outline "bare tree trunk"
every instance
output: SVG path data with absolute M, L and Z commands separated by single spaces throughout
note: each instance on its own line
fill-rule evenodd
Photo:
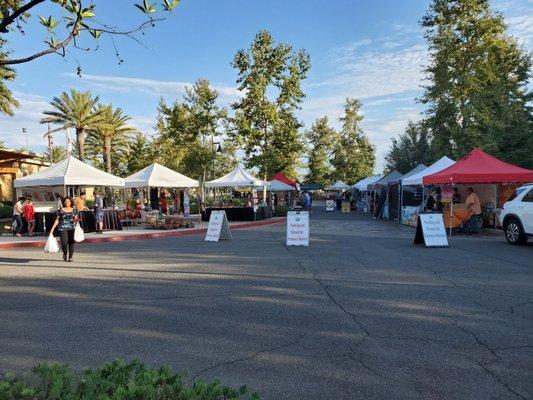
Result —
M 76 145 L 79 159 L 84 162 L 85 162 L 85 148 L 84 150 L 85 143 L 85 133 L 83 128 L 77 127 L 76 130 Z
M 111 150 L 111 138 L 107 137 L 104 140 L 104 167 L 106 172 L 111 173 L 112 169 Z

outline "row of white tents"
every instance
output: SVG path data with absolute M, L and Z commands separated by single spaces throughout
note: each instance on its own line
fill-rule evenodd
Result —
M 15 188 L 66 186 L 97 186 L 127 188 L 159 187 L 166 188 L 195 188 L 200 186 L 198 181 L 188 177 L 159 164 L 155 163 L 125 178 L 118 177 L 100 170 L 71 156 L 64 160 L 38 172 L 15 180 L 14 184 Z M 258 179 L 245 170 L 241 166 L 237 166 L 234 170 L 220 178 L 206 182 L 205 186 L 209 188 L 222 187 L 259 187 L 274 190 L 295 190 L 295 188 L 281 181 L 273 180 L 269 182 Z

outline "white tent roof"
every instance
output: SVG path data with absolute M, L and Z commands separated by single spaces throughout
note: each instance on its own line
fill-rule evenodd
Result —
M 331 185 L 330 189 L 333 190 L 344 190 L 352 188 L 341 180 L 340 180 Z
M 402 185 L 423 185 L 423 177 L 440 171 L 454 164 L 456 162 L 445 156 L 444 156 L 433 164 L 422 171 L 421 171 L 402 180 Z
M 377 175 L 373 176 L 367 177 L 361 180 L 351 187 L 362 191 L 367 190 L 367 186 L 378 181 L 379 180 L 384 176 L 381 175 Z
M 205 186 L 208 187 L 258 187 L 269 186 L 268 182 L 260 180 L 249 173 L 240 166 L 238 166 L 232 171 L 224 176 L 214 180 L 206 182 Z
M 296 189 L 295 187 L 278 180 L 274 179 L 273 180 L 269 182 L 269 187 L 268 185 L 269 190 L 274 191 L 295 191 Z
M 91 166 L 83 162 L 72 156 L 70 156 L 64 160 L 38 172 L 32 174 L 15 180 L 14 183 L 14 188 L 33 187 L 66 186 L 95 186 L 118 187 L 124 187 L 125 183 L 124 179 L 107 173 Z
M 153 163 L 145 168 L 125 178 L 125 185 L 129 188 L 138 188 L 150 186 L 151 187 L 165 187 L 167 188 L 172 187 L 179 188 L 198 187 L 200 182 L 183 175 L 157 163 Z

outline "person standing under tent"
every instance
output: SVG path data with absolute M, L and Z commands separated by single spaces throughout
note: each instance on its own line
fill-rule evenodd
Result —
M 453 204 L 456 204 L 461 203 L 461 196 L 459 192 L 457 187 L 453 187 L 453 200 L 452 198 Z
M 95 201 L 94 202 L 94 208 L 96 227 L 96 234 L 102 234 L 103 232 L 104 207 L 104 203 L 102 197 L 98 191 L 95 191 L 94 194 Z
M 343 197 L 341 192 L 339 191 L 337 191 L 335 196 L 336 202 L 336 204 L 337 210 L 341 210 L 342 206 L 342 199 Z
M 35 228 L 35 211 L 32 200 L 31 198 L 28 198 L 23 208 L 23 214 L 24 218 L 27 222 L 28 226 L 28 236 L 33 236 L 33 232 Z
M 472 216 L 465 222 L 463 230 L 466 233 L 477 233 L 478 231 L 479 225 L 481 218 L 482 213 L 481 204 L 479 197 L 474 191 L 472 187 L 470 187 L 466 190 L 468 195 L 465 202 L 467 209 L 472 212 Z
M 62 203 L 62 207 L 57 213 L 57 217 L 52 226 L 50 232 L 53 233 L 56 227 L 58 227 L 63 255 L 63 260 L 67 262 L 67 252 L 68 254 L 68 260 L 70 263 L 73 259 L 75 241 L 74 239 L 74 235 L 76 223 L 79 222 L 78 211 L 73 208 L 73 200 L 69 197 L 64 197 Z
M 83 211 L 87 211 L 88 209 L 85 204 L 86 204 L 86 193 L 85 191 L 81 191 L 79 196 L 76 197 L 74 202 L 75 206 L 75 209 L 79 212 Z
M 23 205 L 25 201 L 25 197 L 19 197 L 18 201 L 15 204 L 13 210 L 13 221 L 14 235 L 18 237 L 22 237 L 21 232 L 23 228 L 23 222 L 22 217 L 23 209 Z

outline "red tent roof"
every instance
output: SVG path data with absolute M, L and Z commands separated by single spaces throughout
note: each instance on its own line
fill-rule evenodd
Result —
M 478 148 L 474 148 L 470 153 L 449 167 L 445 169 L 424 177 L 423 180 L 424 185 L 435 184 L 456 183 L 494 183 L 517 182 L 533 182 L 533 170 L 524 169 L 502 161 L 484 152 Z
M 282 182 L 291 186 L 296 187 L 296 182 L 290 179 L 281 172 L 279 172 L 273 176 L 269 179 L 269 181 L 276 180 Z

